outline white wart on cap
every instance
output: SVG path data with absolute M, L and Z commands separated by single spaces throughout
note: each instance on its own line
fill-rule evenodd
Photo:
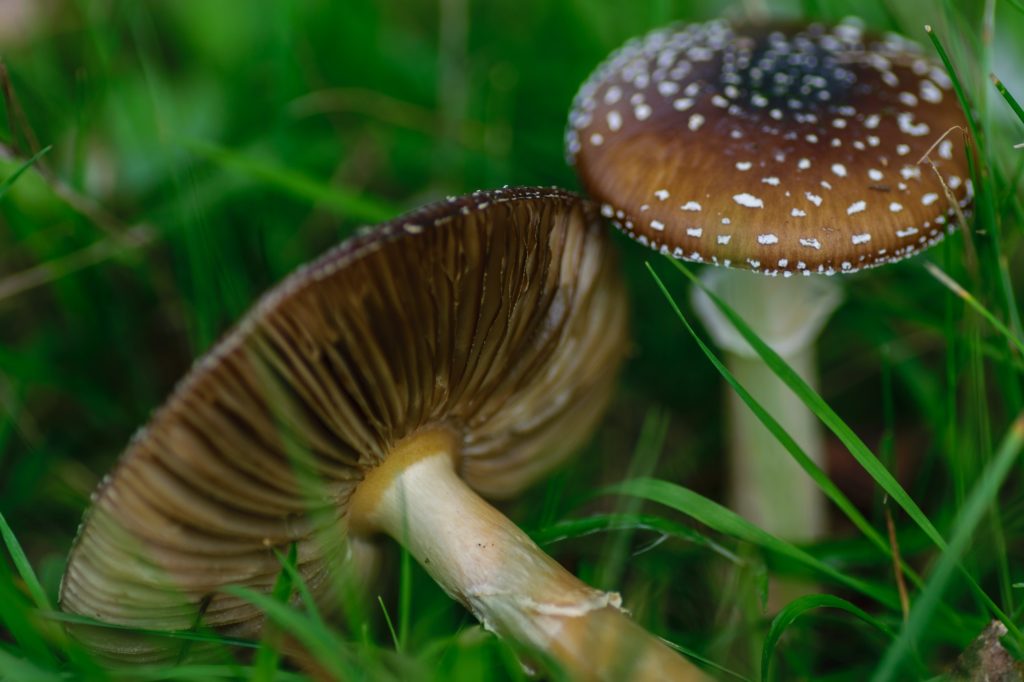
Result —
M 851 20 L 835 26 L 731 25 L 719 22 L 662 29 L 627 43 L 596 70 L 576 95 L 566 135 L 567 152 L 588 192 L 602 203 L 602 213 L 632 238 L 675 257 L 775 274 L 851 272 L 906 258 L 941 239 L 954 225 L 943 181 L 962 207 L 972 198 L 962 137 L 955 132 L 937 144 L 930 156 L 943 180 L 918 160 L 951 128 L 966 125 L 946 72 L 923 56 L 918 45 L 896 35 L 872 36 Z

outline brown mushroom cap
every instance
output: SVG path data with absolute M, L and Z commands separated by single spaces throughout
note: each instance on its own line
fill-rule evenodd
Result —
M 218 590 L 229 583 L 269 590 L 281 568 L 272 551 L 297 546 L 299 569 L 318 600 L 329 593 L 329 574 L 351 550 L 346 541 L 348 500 L 366 473 L 381 462 L 395 443 L 422 429 L 445 428 L 460 442 L 460 474 L 474 489 L 492 496 L 511 496 L 566 457 L 591 430 L 609 399 L 615 370 L 625 349 L 625 298 L 595 206 L 557 189 L 512 188 L 455 198 L 412 212 L 336 247 L 271 290 L 221 342 L 199 361 L 129 446 L 113 472 L 101 484 L 79 531 L 61 587 L 62 609 L 120 625 L 162 630 L 191 628 L 198 618 L 228 635 L 256 636 L 263 616 L 249 603 Z M 93 647 L 123 657 L 158 658 L 153 641 L 127 641 L 119 632 L 91 632 L 87 639 Z
M 657 30 L 622 47 L 597 68 L 576 96 L 566 135 L 567 152 L 588 192 L 602 203 L 602 213 L 632 238 L 675 257 L 775 274 L 849 272 L 905 258 L 941 239 L 954 225 L 943 182 L 962 207 L 970 203 L 971 189 L 962 135 L 947 131 L 966 124 L 946 72 L 923 56 L 918 45 L 892 33 L 882 37 L 865 34 L 854 20 L 834 26 L 731 25 L 719 21 Z M 938 142 L 930 156 L 943 180 L 919 160 Z

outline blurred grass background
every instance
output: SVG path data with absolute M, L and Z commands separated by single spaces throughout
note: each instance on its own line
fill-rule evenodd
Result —
M 986 199 L 969 240 L 957 234 L 927 256 L 964 285 L 1020 338 L 1019 310 L 1007 291 L 1021 297 L 1021 177 L 1024 129 L 987 79 L 994 70 L 1015 94 L 1024 93 L 1024 8 L 1019 1 L 727 1 L 441 0 L 301 0 L 258 3 L 245 0 L 0 0 L 0 50 L 10 83 L 0 122 L 0 176 L 8 178 L 44 147 L 37 164 L 0 189 L 0 505 L 52 599 L 73 534 L 90 493 L 131 435 L 189 366 L 267 287 L 353 230 L 447 195 L 508 184 L 579 186 L 563 159 L 562 132 L 570 99 L 591 68 L 626 39 L 671 21 L 764 15 L 832 20 L 857 14 L 875 29 L 901 31 L 931 48 L 922 27 L 930 23 L 949 51 L 985 134 L 977 180 Z M 943 534 L 954 529 L 957 515 L 1022 403 L 1023 360 L 1004 339 L 924 270 L 920 259 L 845 278 L 848 300 L 823 333 L 823 396 L 893 471 Z M 721 499 L 721 384 L 642 265 L 653 254 L 618 238 L 633 297 L 635 350 L 600 436 L 574 463 L 505 509 L 526 529 L 554 536 L 557 522 L 618 504 L 589 498 L 594 488 L 645 472 Z M 626 531 L 579 536 L 548 548 L 584 579 L 622 590 L 640 622 L 747 677 L 757 669 L 750 634 L 768 629 L 758 594 L 767 572 L 800 573 L 800 567 L 694 524 L 723 548 L 673 538 L 629 524 Z M 518 675 L 509 653 L 475 632 L 471 619 L 416 569 L 413 574 L 406 652 L 424 680 Z M 778 679 L 866 679 L 892 640 L 842 612 L 813 611 L 791 626 L 774 662 Z M 1007 614 L 1017 619 L 1024 543 L 1024 505 L 1019 464 L 990 506 L 962 566 Z M 922 670 L 937 674 L 991 617 L 965 581 L 952 579 L 942 601 L 963 620 L 924 632 L 916 648 Z M 836 515 L 833 539 L 809 550 L 837 570 L 892 588 L 891 564 Z M 883 495 L 836 441 L 829 474 L 883 533 Z M 922 532 L 895 512 L 896 535 L 903 555 L 926 576 L 938 553 Z M 390 647 L 386 623 L 376 605 L 366 613 L 364 640 Z M 377 588 L 394 617 L 398 598 L 397 560 L 390 562 Z M 0 623 L 0 651 L 26 656 L 7 619 Z M 898 630 L 901 613 L 853 599 Z M 685 293 L 684 278 L 656 261 L 670 289 Z M 721 577 L 734 551 L 743 557 L 738 577 Z M 650 507 L 664 519 L 684 519 L 662 507 Z

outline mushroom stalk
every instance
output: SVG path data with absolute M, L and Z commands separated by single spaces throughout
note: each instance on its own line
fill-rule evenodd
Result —
M 383 532 L 403 544 L 448 594 L 466 606 L 486 628 L 518 643 L 542 660 L 547 658 L 574 680 L 706 680 L 699 670 L 631 620 L 620 608 L 621 599 L 617 593 L 606 593 L 587 586 L 547 555 L 519 528 L 470 489 L 455 472 L 457 442 L 448 432 L 430 431 L 405 440 L 360 485 L 352 500 L 349 531 L 360 536 Z
M 731 391 L 728 400 L 729 452 L 729 496 L 734 509 L 770 533 L 789 541 L 812 541 L 826 534 L 825 498 L 814 482 L 736 394 Z M 780 355 L 796 373 L 816 389 L 817 377 L 815 341 L 824 323 L 841 300 L 840 290 L 832 281 L 821 277 L 796 277 L 788 279 L 767 279 L 760 275 L 735 270 L 707 269 L 700 276 L 704 285 L 740 315 L 756 335 Z M 725 351 L 727 366 L 740 383 L 820 467 L 824 464 L 823 438 L 819 422 L 797 396 L 768 368 L 705 293 L 694 289 L 694 306 L 718 346 Z

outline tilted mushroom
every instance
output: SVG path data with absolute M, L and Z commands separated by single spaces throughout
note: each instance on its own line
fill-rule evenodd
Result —
M 476 493 L 508 498 L 561 462 L 588 436 L 608 403 L 626 343 L 625 295 L 594 206 L 558 189 L 515 188 L 474 194 L 415 211 L 340 245 L 273 288 L 228 336 L 200 361 L 132 442 L 116 468 L 99 488 L 72 550 L 61 590 L 62 609 L 112 623 L 157 630 L 188 629 L 198 620 L 226 634 L 251 638 L 259 633 L 264 617 L 253 605 L 219 590 L 230 582 L 268 591 L 281 567 L 271 550 L 297 546 L 298 568 L 318 600 L 329 590 L 327 576 L 356 544 L 383 532 L 403 543 L 446 592 L 466 606 L 486 627 L 553 661 L 577 678 L 697 679 L 700 672 L 621 612 L 619 595 L 590 588 L 564 569 Z M 138 659 L 160 655 L 153 640 L 126 640 L 122 633 L 84 632 L 90 645 L 111 655 Z
M 566 134 L 567 152 L 588 192 L 602 203 L 602 213 L 628 235 L 668 256 L 725 267 L 702 272 L 702 282 L 742 315 L 755 332 L 813 385 L 817 382 L 813 341 L 842 296 L 832 281 L 791 275 L 849 273 L 909 257 L 938 241 L 953 227 L 954 204 L 967 205 L 972 197 L 965 151 L 948 132 L 966 124 L 945 71 L 922 55 L 919 46 L 897 35 L 874 36 L 850 19 L 838 25 L 732 25 L 720 21 L 657 30 L 622 47 L 597 69 L 576 95 Z M 793 541 L 819 537 L 825 526 L 824 501 L 814 484 L 737 398 L 731 398 L 731 498 L 738 511 L 770 531 Z M 818 421 L 770 371 L 706 296 L 698 294 L 694 303 L 738 379 L 820 465 L 823 451 Z M 929 151 L 936 173 L 917 161 Z M 775 276 L 780 279 L 758 278 L 743 270 Z

